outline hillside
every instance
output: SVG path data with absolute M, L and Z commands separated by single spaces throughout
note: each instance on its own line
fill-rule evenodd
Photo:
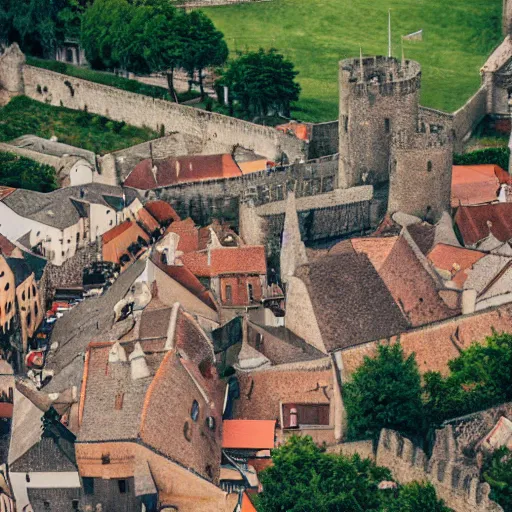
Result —
M 271 0 L 266 2 L 206 8 L 202 8 L 224 33 L 231 51 L 275 46 L 294 62 L 300 73 L 298 78 L 302 87 L 301 99 L 293 115 L 305 121 L 324 121 L 336 118 L 338 110 L 337 63 L 340 59 L 359 55 L 360 45 L 365 55 L 387 54 L 387 11 L 391 7 L 393 55 L 401 56 L 400 40 L 401 35 L 424 29 L 424 40 L 404 43 L 405 56 L 420 61 L 423 71 L 422 105 L 449 111 L 457 110 L 479 87 L 479 70 L 490 52 L 501 41 L 501 0 L 349 0 Z

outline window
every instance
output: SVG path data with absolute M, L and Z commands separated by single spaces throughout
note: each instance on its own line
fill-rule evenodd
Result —
M 430 172 L 432 171 L 433 167 L 432 163 L 433 162 L 429 161 L 427 163 L 427 171 Z
M 248 297 L 250 302 L 252 302 L 254 301 L 254 297 L 253 286 L 252 284 L 248 284 Z
M 348 116 L 343 116 L 344 128 L 344 132 L 347 133 L 348 131 Z
M 8 284 L 7 282 L 4 288 L 5 291 L 9 290 L 10 286 L 10 285 L 9 281 Z
M 215 418 L 211 416 L 208 416 L 206 422 L 207 426 L 211 431 L 215 431 L 216 425 Z
M 118 482 L 119 492 L 123 494 L 127 492 L 128 490 L 128 484 L 127 480 L 121 479 L 122 480 L 118 480 Z
M 83 477 L 82 479 L 84 494 L 86 495 L 90 495 L 94 494 L 94 479 L 90 477 Z
M 26 297 L 25 292 L 24 290 L 21 295 L 22 301 L 25 301 Z
M 46 500 L 44 502 L 43 500 L 43 505 L 45 509 L 50 509 L 50 502 Z
M 65 255 L 65 253 L 63 250 L 61 253 L 62 257 L 66 256 Z
M 72 501 L 72 509 L 74 510 L 78 510 L 79 502 L 79 500 L 75 499 L 73 500 Z
M 37 295 L 35 285 L 32 285 L 32 296 L 35 297 L 36 297 L 36 293 Z
M 78 244 L 80 240 L 80 234 L 81 233 L 77 232 L 76 237 L 76 243 Z
M 29 312 L 26 317 L 26 323 L 27 325 L 31 325 L 31 315 Z
M 197 401 L 195 399 L 192 404 L 190 415 L 192 420 L 195 422 L 197 421 L 199 414 L 199 405 Z
M 226 299 L 225 299 L 227 303 L 231 303 L 232 299 L 232 290 L 231 285 L 226 285 L 225 288 L 225 293 Z
M 108 454 L 102 454 L 101 459 L 101 463 L 104 465 L 110 464 L 110 455 Z
M 109 226 L 112 226 L 113 224 L 113 220 L 110 220 L 109 222 Z
M 37 303 L 34 306 L 34 311 L 36 316 L 37 316 L 39 311 Z
M 26 477 L 25 478 L 27 483 L 31 482 L 30 481 L 30 478 L 29 473 L 26 473 Z
M 185 438 L 189 443 L 191 440 L 191 430 L 190 425 L 188 421 L 186 421 L 184 425 L 183 432 Z
M 386 133 L 390 133 L 391 125 L 390 120 L 389 118 L 385 118 L 384 123 L 385 121 L 385 131 Z

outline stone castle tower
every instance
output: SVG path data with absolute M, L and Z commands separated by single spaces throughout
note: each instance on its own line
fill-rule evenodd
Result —
M 379 185 L 389 183 L 388 212 L 398 211 L 435 219 L 450 207 L 451 172 L 453 144 L 447 130 L 424 122 L 420 119 L 419 104 L 419 93 L 421 85 L 421 66 L 415 61 L 376 56 L 359 59 L 348 59 L 340 62 L 339 170 L 338 182 L 341 189 L 366 184 Z

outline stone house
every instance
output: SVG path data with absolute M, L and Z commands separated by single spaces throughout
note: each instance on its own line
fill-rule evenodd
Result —
M 65 261 L 74 256 L 77 250 L 93 242 L 105 232 L 129 218 L 133 218 L 142 205 L 134 191 L 124 191 L 119 187 L 95 184 L 81 186 L 59 189 L 46 194 L 22 189 L 4 189 L 0 197 L 0 232 L 11 240 L 18 240 L 22 245 L 39 253 L 45 257 L 53 264 L 59 266 Z

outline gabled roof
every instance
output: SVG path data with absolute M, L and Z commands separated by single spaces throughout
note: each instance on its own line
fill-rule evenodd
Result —
M 257 274 L 261 275 L 266 274 L 266 259 L 264 246 L 244 246 L 242 247 L 224 247 L 207 250 L 186 253 L 181 256 L 184 265 L 195 275 L 201 277 L 211 277 L 228 274 Z
M 506 242 L 512 238 L 512 203 L 496 203 L 477 206 L 461 206 L 457 211 L 455 217 L 455 221 L 466 246 L 472 246 L 487 237 L 491 232 L 500 242 Z
M 510 175 L 499 166 L 490 164 L 484 164 L 480 165 L 454 165 L 452 168 L 452 180 L 451 207 L 457 207 L 461 205 L 472 205 L 492 202 L 497 200 L 499 184 L 510 182 Z
M 324 344 L 328 352 L 361 344 L 370 341 L 389 337 L 407 329 L 408 323 L 383 281 L 371 263 L 366 254 L 359 254 L 354 252 L 329 255 L 297 269 L 296 276 L 303 281 L 307 288 Z
M 149 212 L 157 221 L 161 223 L 165 223 L 171 221 L 175 222 L 180 220 L 179 216 L 174 209 L 170 204 L 164 201 L 160 200 L 153 200 L 155 201 L 150 201 L 145 204 L 145 207 Z
M 16 246 L 8 239 L 4 236 L 5 235 L 0 234 L 0 254 L 2 254 L 6 257 L 9 257 L 16 248 Z
M 377 271 L 379 270 L 390 253 L 394 245 L 398 239 L 398 236 L 389 236 L 385 237 L 374 237 L 354 238 L 340 242 L 332 247 L 329 251 L 329 254 L 333 254 L 350 251 L 352 248 L 355 252 L 366 254 Z
M 146 159 L 139 163 L 126 178 L 124 186 L 130 187 L 141 190 L 145 190 L 175 185 L 177 184 L 224 178 L 238 177 L 242 176 L 242 172 L 230 154 L 218 154 L 216 155 L 201 155 L 174 157 L 162 160 L 156 160 Z
M 189 217 L 187 219 L 175 221 L 168 226 L 164 233 L 164 236 L 171 232 L 178 234 L 180 238 L 177 249 L 180 251 L 185 252 L 197 251 L 199 248 L 199 228 L 196 226 L 194 221 Z
M 223 437 L 222 448 L 245 449 L 274 449 L 275 430 L 276 420 L 224 420 L 223 425 Z
M 444 244 L 437 244 L 430 252 L 427 257 L 432 264 L 441 274 L 446 279 L 451 279 L 461 289 L 468 276 L 468 273 L 476 262 L 486 255 L 485 253 L 478 251 L 468 249 Z
M 6 258 L 7 263 L 11 269 L 15 278 L 15 282 L 16 288 L 31 276 L 32 271 L 27 264 L 23 258 Z
M 150 239 L 146 232 L 137 224 L 130 221 L 126 221 L 108 231 L 102 236 L 103 244 L 102 249 L 103 261 L 109 261 L 115 263 L 120 263 L 122 255 L 128 255 L 131 261 L 137 258 L 138 254 L 133 254 L 128 250 L 132 244 L 137 244 L 140 238 L 148 244 Z
M 137 211 L 136 215 L 137 221 L 141 223 L 143 227 L 150 235 L 160 228 L 159 222 L 150 214 L 146 208 L 142 208 Z

